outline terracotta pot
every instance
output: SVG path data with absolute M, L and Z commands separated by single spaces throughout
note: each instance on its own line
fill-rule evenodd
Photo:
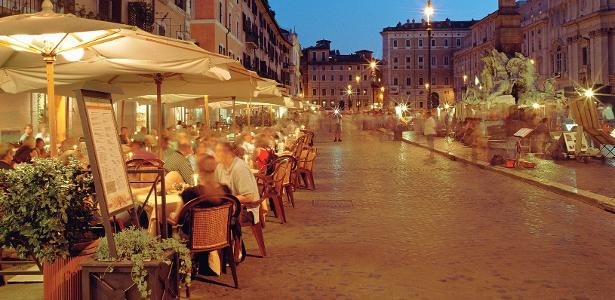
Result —
M 96 251 L 98 244 L 98 240 L 95 241 L 77 244 L 71 249 L 71 253 L 76 253 L 76 255 L 66 258 L 58 259 L 52 263 L 47 263 L 43 265 L 44 300 L 78 300 L 82 299 L 81 284 L 81 263 L 90 260 Z

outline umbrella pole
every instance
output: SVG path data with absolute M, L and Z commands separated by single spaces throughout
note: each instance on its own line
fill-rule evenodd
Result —
M 161 74 L 157 74 L 154 78 L 156 84 L 157 94 L 157 123 L 158 133 L 157 133 L 162 139 L 163 125 L 162 107 L 161 88 L 163 78 Z M 162 160 L 163 158 L 163 151 L 161 147 L 160 146 L 160 141 L 158 145 L 158 154 L 160 159 Z
M 55 55 L 46 55 L 42 57 L 46 64 L 47 86 L 48 110 L 49 123 L 50 135 L 50 153 L 52 157 L 58 156 L 57 139 L 57 121 L 55 92 L 54 73 Z
M 234 134 L 236 127 L 236 97 L 232 97 L 232 131 Z
M 121 101 L 120 116 L 120 128 L 124 127 L 124 123 L 125 107 L 125 101 Z
M 206 132 L 209 133 L 211 127 L 209 109 L 209 97 L 208 95 L 204 95 L 204 108 L 205 118 Z
M 247 122 L 248 130 L 251 130 L 251 112 L 252 114 L 251 107 L 251 99 L 250 99 L 247 106 Z

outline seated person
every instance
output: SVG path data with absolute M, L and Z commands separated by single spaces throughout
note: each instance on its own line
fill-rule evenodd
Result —
M 241 156 L 242 149 L 231 143 L 221 143 L 216 146 L 216 153 L 215 157 L 218 164 L 215 172 L 217 181 L 228 186 L 232 193 L 237 197 L 240 202 L 246 206 L 248 211 L 253 214 L 242 214 L 242 222 L 252 221 L 257 223 L 259 219 L 260 197 L 258 186 L 255 178 L 246 162 L 237 156 Z M 267 209 L 266 204 L 263 202 L 263 208 Z
M 45 146 L 45 142 L 43 138 L 36 138 L 35 143 L 35 148 L 38 157 L 45 158 L 49 157 L 49 153 L 46 151 Z
M 136 140 L 131 143 L 130 144 L 131 151 L 133 154 L 132 159 L 145 160 L 155 160 L 159 158 L 153 153 L 145 149 L 145 142 L 143 141 L 138 141 Z
M 193 179 L 194 170 L 193 170 L 189 160 L 179 152 L 169 146 L 169 137 L 162 137 L 160 145 L 162 149 L 163 153 L 163 157 L 164 165 L 165 169 L 169 172 L 175 171 L 179 173 L 182 177 L 183 181 L 194 186 Z
M 19 147 L 15 153 L 15 154 L 13 159 L 15 163 L 19 164 L 20 163 L 32 163 L 32 158 L 37 156 L 37 152 L 35 148 L 34 149 L 35 143 L 33 136 L 29 136 L 24 139 L 23 144 L 23 145 Z
M 0 143 L 0 170 L 5 169 L 13 169 L 13 163 L 14 165 L 13 156 L 13 147 L 11 144 L 7 143 Z

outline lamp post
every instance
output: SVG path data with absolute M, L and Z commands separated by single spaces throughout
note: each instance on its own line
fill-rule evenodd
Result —
M 360 97 L 362 93 L 362 89 L 360 83 L 361 85 L 361 76 L 359 75 L 358 74 L 355 78 L 355 80 L 357 84 L 358 89 L 357 98 L 356 104 L 357 110 L 360 110 L 360 101 L 361 97 Z
M 353 92 L 352 90 L 352 86 L 350 85 L 348 85 L 347 88 L 348 101 L 348 105 L 349 109 L 351 109 L 350 104 L 351 106 L 351 96 Z
M 431 0 L 427 0 L 427 4 L 424 10 L 424 14 L 426 15 L 427 19 L 427 25 L 428 47 L 428 75 L 426 87 L 427 87 L 427 109 L 431 109 L 432 105 L 431 92 L 431 80 L 432 74 L 431 66 L 432 68 L 431 47 L 432 42 L 431 33 L 432 29 L 431 22 L 431 17 L 434 13 L 434 10 L 431 4 Z
M 377 62 L 373 60 L 371 60 L 369 66 L 370 66 L 371 74 L 371 82 L 372 102 L 372 110 L 375 103 L 375 92 L 374 88 L 376 83 L 376 72 Z

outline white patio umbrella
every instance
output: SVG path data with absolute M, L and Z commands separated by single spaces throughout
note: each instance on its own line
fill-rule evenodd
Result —
M 223 69 L 217 70 L 215 60 L 224 60 L 219 56 L 214 56 L 190 42 L 183 41 L 152 35 L 133 26 L 80 18 L 69 14 L 57 14 L 53 12 L 51 1 L 44 0 L 41 13 L 24 14 L 0 18 L 0 89 L 6 92 L 15 93 L 47 87 L 49 114 L 49 125 L 51 133 L 52 155 L 56 155 L 57 134 L 55 92 L 55 85 L 79 83 L 87 79 L 107 74 L 138 73 L 155 74 L 156 80 L 160 82 L 169 74 L 182 73 L 201 74 L 206 75 L 210 73 L 218 74 L 223 79 L 228 76 Z
M 254 72 L 248 70 L 233 60 L 224 57 L 216 60 L 217 66 L 209 72 L 214 73 L 209 76 L 175 73 L 170 73 L 160 80 L 153 81 L 151 76 L 130 74 L 125 74 L 110 76 L 101 76 L 89 82 L 94 83 L 111 84 L 121 89 L 122 93 L 114 95 L 114 100 L 142 99 L 147 100 L 159 100 L 157 105 L 179 103 L 179 102 L 208 107 L 210 102 L 221 101 L 231 99 L 246 99 L 262 97 L 278 97 L 282 95 L 282 91 L 278 87 L 278 83 L 272 80 L 261 78 Z M 57 87 L 58 94 L 65 95 L 72 95 L 77 88 L 74 84 Z M 228 74 L 222 73 L 216 78 L 214 70 L 228 70 Z M 206 123 L 209 124 L 209 115 L 207 109 L 205 115 Z

